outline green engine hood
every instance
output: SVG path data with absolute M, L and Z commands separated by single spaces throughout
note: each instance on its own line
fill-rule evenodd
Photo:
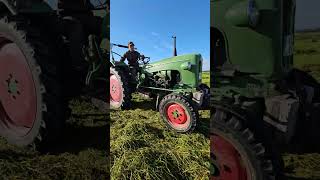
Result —
M 180 75 L 180 79 L 181 79 L 180 85 L 182 85 L 185 87 L 197 87 L 200 82 L 201 82 L 202 62 L 202 58 L 200 54 L 188 54 L 186 55 L 182 55 L 169 58 L 158 61 L 147 65 L 145 70 L 149 73 L 161 72 L 178 71 Z

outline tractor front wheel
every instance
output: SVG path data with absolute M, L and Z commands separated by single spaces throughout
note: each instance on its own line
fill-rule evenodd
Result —
M 218 170 L 211 179 L 216 180 L 230 179 L 235 180 L 272 180 L 276 179 L 272 162 L 266 155 L 266 150 L 262 143 L 258 142 L 251 131 L 243 125 L 239 119 L 232 115 L 217 109 L 211 119 L 210 137 L 211 145 L 211 151 L 214 155 L 216 164 Z
M 169 128 L 182 133 L 189 132 L 193 131 L 196 125 L 196 123 L 199 117 L 198 113 L 195 109 L 191 102 L 185 97 L 181 95 L 173 94 L 169 94 L 162 99 L 159 106 L 159 111 L 162 118 L 166 124 Z

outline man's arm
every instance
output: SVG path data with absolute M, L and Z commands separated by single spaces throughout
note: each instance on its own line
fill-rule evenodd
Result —
M 142 60 L 146 57 L 144 55 L 139 53 L 140 52 L 137 52 L 138 58 Z
M 121 57 L 120 62 L 124 62 L 127 57 L 127 53 L 128 52 L 124 53 L 125 54 Z

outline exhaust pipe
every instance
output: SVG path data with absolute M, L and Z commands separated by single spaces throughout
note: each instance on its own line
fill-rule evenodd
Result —
M 177 56 L 176 42 L 176 36 L 172 36 L 174 45 L 173 46 L 173 56 Z

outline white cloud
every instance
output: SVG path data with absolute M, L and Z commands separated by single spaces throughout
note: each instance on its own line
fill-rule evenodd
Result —
M 155 36 L 159 36 L 160 34 L 156 32 L 151 32 L 151 35 Z

